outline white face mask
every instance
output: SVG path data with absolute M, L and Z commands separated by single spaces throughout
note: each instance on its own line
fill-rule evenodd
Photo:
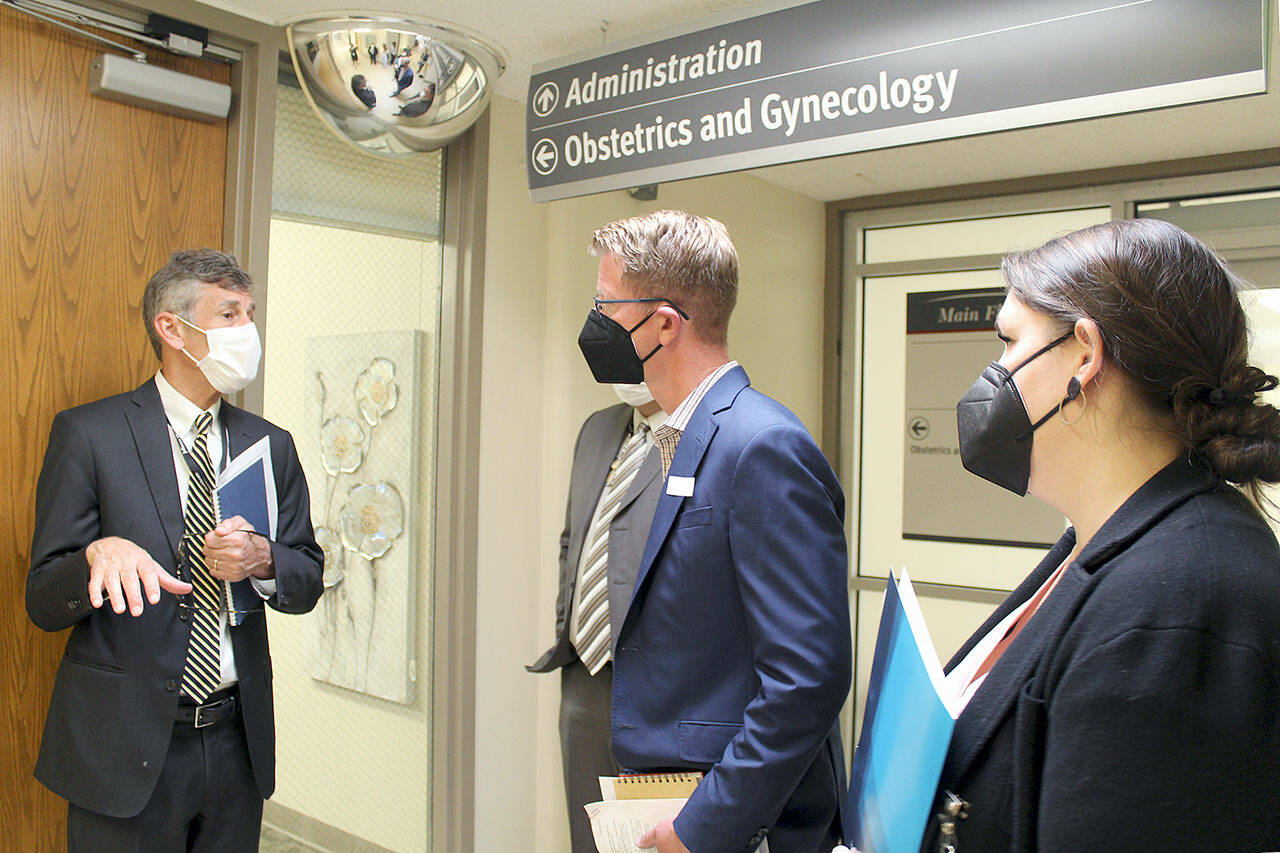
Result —
M 243 389 L 256 377 L 262 352 L 258 331 L 254 322 L 232 327 L 222 327 L 205 330 L 178 316 L 181 322 L 204 334 L 210 351 L 204 358 L 196 360 L 184 346 L 183 351 L 197 366 L 216 390 L 225 395 L 233 394 Z
M 620 400 L 624 403 L 633 407 L 638 408 L 654 401 L 653 397 L 646 383 L 642 382 L 635 384 L 612 384 L 613 389 Z

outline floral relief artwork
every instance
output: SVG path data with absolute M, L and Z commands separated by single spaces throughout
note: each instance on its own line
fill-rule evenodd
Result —
M 324 595 L 318 607 L 304 618 L 304 655 L 307 672 L 317 680 L 404 704 L 412 701 L 416 598 L 417 538 L 414 526 L 418 464 L 417 390 L 421 332 L 411 331 L 313 338 L 307 342 L 307 404 L 316 433 L 304 444 L 303 461 L 312 490 L 312 515 L 316 537 L 325 554 Z

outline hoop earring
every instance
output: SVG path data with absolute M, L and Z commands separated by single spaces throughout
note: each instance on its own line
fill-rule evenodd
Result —
M 1059 408 L 1059 416 L 1061 421 L 1068 426 L 1073 426 L 1080 421 L 1087 408 L 1087 398 L 1083 388 L 1080 388 L 1078 394 L 1080 400 L 1082 404 L 1081 412 L 1077 415 L 1075 419 L 1068 421 L 1063 413 L 1065 406 L 1065 400 L 1063 406 Z

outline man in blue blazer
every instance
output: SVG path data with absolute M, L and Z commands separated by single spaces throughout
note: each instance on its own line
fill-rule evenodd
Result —
M 844 769 L 837 718 L 850 686 L 851 653 L 842 491 L 829 465 L 802 424 L 785 407 L 751 388 L 746 374 L 727 354 L 727 324 L 737 296 L 737 255 L 722 223 L 672 210 L 608 224 L 594 234 L 593 251 L 600 259 L 596 303 L 578 341 L 598 382 L 647 382 L 657 402 L 672 416 L 654 433 L 664 466 L 664 486 L 614 652 L 613 749 L 620 764 L 633 771 L 700 769 L 707 774 L 675 820 L 656 825 L 639 843 L 663 851 L 750 851 L 767 838 L 771 853 L 826 853 L 837 840 Z

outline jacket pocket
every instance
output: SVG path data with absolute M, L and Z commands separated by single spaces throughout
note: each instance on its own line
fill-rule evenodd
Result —
M 674 525 L 675 529 L 682 529 L 709 525 L 711 523 L 712 511 L 712 506 L 686 508 L 676 519 Z
M 742 729 L 742 724 L 698 721 L 681 721 L 678 725 L 678 755 L 681 760 L 700 765 L 710 765 L 720 761 L 728 744 Z
M 77 652 L 65 651 L 64 656 L 68 661 L 77 665 L 106 672 L 117 673 L 124 673 L 126 670 L 120 665 L 110 662 L 88 657 Z

